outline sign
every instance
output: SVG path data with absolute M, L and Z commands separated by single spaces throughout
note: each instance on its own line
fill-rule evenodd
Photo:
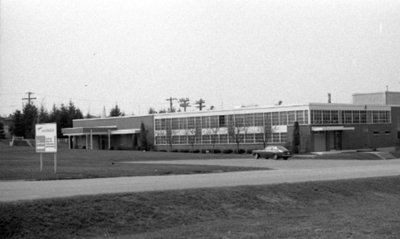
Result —
M 51 123 L 47 124 L 36 124 L 36 152 L 39 153 L 56 153 L 57 151 L 57 127 L 55 123 Z

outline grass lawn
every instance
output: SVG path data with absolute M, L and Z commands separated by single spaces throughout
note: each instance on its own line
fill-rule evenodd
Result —
M 255 186 L 138 193 L 90 196 L 8 203 L 0 203 L 0 238 L 130 238 L 279 238 L 397 238 L 400 233 L 400 177 L 387 177 L 366 179 Z
M 40 172 L 40 155 L 36 153 L 34 148 L 24 147 L 10 147 L 4 144 L 0 144 L 0 180 L 16 180 L 20 179 L 27 180 L 73 179 L 88 178 L 131 176 L 165 175 L 170 174 L 185 174 L 200 173 L 257 170 L 256 168 L 217 166 L 195 165 L 130 164 L 120 162 L 135 161 L 181 159 L 198 159 L 227 158 L 250 158 L 250 155 L 220 154 L 202 154 L 180 153 L 152 152 L 129 151 L 71 150 L 60 148 L 57 154 L 57 174 L 54 174 L 53 154 L 44 154 L 44 167 L 43 172 Z

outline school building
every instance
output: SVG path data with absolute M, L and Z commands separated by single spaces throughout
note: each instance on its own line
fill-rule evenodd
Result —
M 382 92 L 384 93 L 353 94 L 353 104 L 319 103 L 312 103 L 299 105 L 243 108 L 238 109 L 172 113 L 147 115 L 73 120 L 73 128 L 62 129 L 63 134 L 69 138 L 70 148 L 89 149 L 143 149 L 141 138 L 146 137 L 148 143 L 155 150 L 236 149 L 238 143 L 240 149 L 259 149 L 268 144 L 279 144 L 290 148 L 293 137 L 294 123 L 299 122 L 300 138 L 300 152 L 307 152 L 354 149 L 389 147 L 399 144 L 400 130 L 400 92 Z

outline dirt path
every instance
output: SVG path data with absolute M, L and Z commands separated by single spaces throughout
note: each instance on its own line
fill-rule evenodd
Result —
M 180 160 L 179 164 L 187 163 L 196 164 L 212 164 L 238 166 L 265 167 L 274 169 L 275 170 L 218 173 L 208 174 L 186 175 L 154 176 L 109 178 L 74 180 L 40 181 L 4 181 L 0 182 L 0 201 L 32 200 L 37 199 L 75 196 L 80 195 L 88 195 L 112 193 L 134 192 L 168 190 L 215 187 L 288 183 L 323 180 L 330 180 L 388 176 L 395 176 L 400 175 L 400 159 L 392 160 L 367 161 L 353 160 L 342 161 L 340 160 L 297 160 L 281 161 L 246 159 L 237 159 L 233 160 L 196 160 L 184 161 Z M 178 163 L 173 161 L 161 162 L 163 163 Z

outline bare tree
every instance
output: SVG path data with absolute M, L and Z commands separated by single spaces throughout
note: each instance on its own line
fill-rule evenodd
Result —
M 213 153 L 215 152 L 215 144 L 217 143 L 218 135 L 220 128 L 218 127 L 214 127 L 216 128 L 211 128 L 211 141 Z
M 231 138 L 236 144 L 236 152 L 239 153 L 240 143 L 244 141 L 245 134 L 247 133 L 248 126 L 247 128 L 243 120 L 233 120 L 233 116 L 229 121 L 228 128 L 228 132 Z
M 188 142 L 191 147 L 191 151 L 193 152 L 194 151 L 194 147 L 196 139 L 197 132 L 196 128 L 189 128 L 185 130 L 185 134 L 188 138 Z

